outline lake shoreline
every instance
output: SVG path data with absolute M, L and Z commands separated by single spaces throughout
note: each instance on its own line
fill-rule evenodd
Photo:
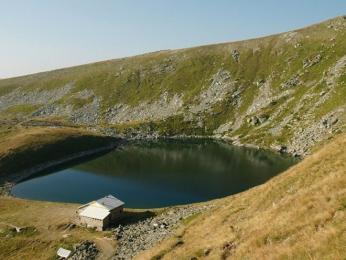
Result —
M 11 174 L 8 176 L 2 178 L 2 183 L 0 186 L 0 195 L 13 196 L 11 192 L 12 188 L 17 184 L 22 181 L 43 171 L 55 167 L 57 167 L 76 160 L 86 158 L 90 156 L 105 152 L 109 152 L 116 148 L 121 146 L 127 143 L 135 142 L 167 140 L 195 140 L 193 139 L 200 140 L 206 139 L 204 140 L 218 141 L 226 144 L 232 146 L 249 148 L 259 150 L 272 152 L 277 153 L 282 155 L 301 159 L 302 157 L 298 157 L 292 154 L 283 152 L 277 149 L 272 148 L 270 149 L 260 147 L 256 145 L 249 144 L 245 144 L 241 143 L 236 140 L 227 137 L 221 136 L 205 136 L 191 135 L 193 136 L 185 135 L 161 136 L 153 136 L 150 135 L 146 136 L 128 138 L 124 138 L 123 136 L 116 136 L 120 141 L 116 143 L 112 143 L 108 145 L 99 148 L 91 149 L 80 152 L 67 156 L 64 158 L 55 160 L 51 160 L 44 163 L 39 164 L 17 173 Z
M 119 135 L 121 136 L 113 135 L 115 136 L 109 135 L 112 137 L 121 138 L 128 141 L 137 141 L 168 140 L 182 140 L 187 139 L 185 140 L 201 139 L 219 141 L 223 142 L 229 145 L 233 145 L 238 147 L 242 147 L 249 148 L 277 153 L 283 155 L 285 155 L 300 159 L 304 159 L 308 154 L 302 154 L 294 153 L 289 150 L 287 150 L 285 146 L 280 145 L 267 147 L 261 147 L 261 146 L 249 143 L 243 143 L 237 138 L 233 138 L 225 136 L 217 135 L 173 135 L 169 136 L 161 135 L 163 136 L 157 135 L 149 135 L 151 134 L 145 135 L 146 134 L 138 136 L 130 137 Z
M 64 165 L 38 174 L 22 181 L 12 189 L 12 195 L 27 199 L 61 202 L 85 203 L 108 194 L 112 194 L 126 202 L 128 207 L 145 209 L 150 208 L 158 208 L 206 201 L 219 198 L 238 193 L 264 182 L 296 162 L 293 158 L 262 150 L 233 146 L 228 143 L 213 139 L 197 138 L 191 139 L 171 139 L 163 138 L 152 140 L 127 140 L 126 144 L 110 152 L 68 165 Z M 135 193 L 144 194 L 140 198 L 136 198 Z M 210 176 L 214 176 L 212 184 L 210 182 Z M 64 187 L 65 192 L 61 192 L 61 187 Z M 84 194 L 84 190 L 91 191 Z

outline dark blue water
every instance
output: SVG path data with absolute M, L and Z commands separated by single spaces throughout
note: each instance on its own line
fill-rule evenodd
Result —
M 292 158 L 265 151 L 231 146 L 223 143 L 209 140 L 170 140 L 166 141 L 140 142 L 129 144 L 100 157 L 68 169 L 58 171 L 41 176 L 37 176 L 18 184 L 13 188 L 12 193 L 18 197 L 41 200 L 84 203 L 111 194 L 124 201 L 127 207 L 140 208 L 158 207 L 204 201 L 222 197 L 240 192 L 262 183 L 286 169 L 297 161 Z

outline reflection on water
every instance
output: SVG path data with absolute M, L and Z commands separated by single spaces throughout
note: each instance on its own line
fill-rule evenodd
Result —
M 162 141 L 142 142 L 132 143 L 98 158 L 71 168 L 27 180 L 15 186 L 12 192 L 15 196 L 33 199 L 83 203 L 111 193 L 124 201 L 128 207 L 142 208 L 157 207 L 203 201 L 237 193 L 264 182 L 273 176 L 287 168 L 296 161 L 291 158 L 266 151 L 230 146 L 219 142 L 208 140 L 166 140 Z

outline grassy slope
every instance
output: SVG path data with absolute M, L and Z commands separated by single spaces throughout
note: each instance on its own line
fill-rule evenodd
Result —
M 178 232 L 175 236 L 156 247 L 140 255 L 137 259 L 192 259 L 192 257 L 211 259 L 229 258 L 234 259 L 344 259 L 346 255 L 346 149 L 346 135 L 342 135 L 297 165 L 271 180 L 267 183 L 240 194 L 216 201 L 217 208 L 211 212 L 198 216 Z M 205 254 L 209 250 L 209 255 Z
M 17 88 L 27 92 L 56 89 L 70 83 L 74 86 L 69 94 L 52 103 L 78 108 L 92 101 L 92 99 L 82 99 L 72 95 L 86 89 L 91 90 L 101 101 L 99 110 L 100 118 L 98 126 L 111 127 L 124 132 L 136 126 L 139 130 L 153 129 L 162 134 L 190 134 L 209 135 L 222 124 L 244 117 L 239 130 L 227 132 L 228 136 L 239 136 L 245 142 L 258 144 L 263 147 L 269 147 L 274 143 L 286 143 L 291 139 L 295 129 L 305 123 L 300 121 L 307 114 L 311 115 L 312 121 L 318 121 L 324 115 L 344 105 L 344 99 L 338 98 L 346 94 L 345 81 L 340 79 L 329 100 L 315 109 L 311 109 L 320 97 L 319 93 L 327 88 L 322 75 L 346 54 L 345 46 L 346 40 L 346 19 L 340 17 L 335 19 L 295 31 L 296 35 L 285 34 L 275 35 L 257 39 L 177 50 L 156 52 L 138 56 L 102 62 L 10 79 L 0 80 L 0 96 L 7 94 Z M 164 93 L 182 95 L 184 102 L 181 112 L 186 113 L 188 106 L 197 102 L 195 98 L 210 84 L 212 75 L 221 69 L 229 71 L 233 80 L 237 80 L 238 87 L 242 89 L 240 108 L 232 106 L 232 97 L 227 96 L 213 106 L 210 112 L 195 115 L 192 121 L 186 122 L 181 115 L 172 115 L 169 120 L 151 122 L 151 120 L 138 121 L 123 125 L 109 125 L 106 120 L 106 114 L 109 108 L 120 103 L 135 107 L 144 102 L 155 102 Z M 254 83 L 263 79 L 271 82 L 270 90 L 276 96 L 286 91 L 279 86 L 297 73 L 301 73 L 302 85 L 291 88 L 291 93 L 255 113 L 256 115 L 265 114 L 271 117 L 266 127 L 250 126 L 246 123 L 247 111 L 253 101 L 261 92 L 260 88 Z M 28 105 L 18 104 L 0 113 L 0 117 L 10 118 L 31 117 L 31 113 L 43 105 Z M 286 117 L 294 114 L 294 120 L 284 125 L 284 130 L 275 136 L 267 131 L 282 123 Z M 303 70 L 303 60 L 317 56 L 321 53 L 321 62 Z M 241 53 L 239 62 L 234 61 L 231 54 L 235 48 Z M 277 116 L 273 116 L 281 107 L 285 107 Z M 329 24 L 339 24 L 337 30 Z M 297 111 L 293 111 L 299 105 L 303 107 Z M 60 120 L 68 120 L 65 114 Z M 202 121 L 203 125 L 199 126 L 196 121 Z
M 24 128 L 12 129 L 7 132 L 3 131 L 0 141 L 0 176 L 19 172 L 40 164 L 53 160 L 63 159 L 73 154 L 109 145 L 111 142 L 115 142 L 113 138 L 98 136 L 87 131 L 74 128 L 49 128 L 36 127 L 32 128 Z

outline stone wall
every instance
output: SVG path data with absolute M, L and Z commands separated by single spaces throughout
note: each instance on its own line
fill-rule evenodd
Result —
M 90 228 L 96 228 L 96 230 L 101 231 L 103 230 L 103 220 L 100 220 L 86 217 L 82 216 L 80 216 L 80 223 L 83 225 L 85 225 Z
M 91 218 L 83 216 L 81 216 L 79 217 L 81 226 L 82 225 L 84 225 L 90 228 L 96 228 L 96 230 L 101 231 L 107 228 L 113 224 L 115 224 L 115 222 L 121 218 L 123 210 L 123 206 L 121 206 L 121 207 L 113 209 L 110 213 L 105 219 L 101 220 Z

